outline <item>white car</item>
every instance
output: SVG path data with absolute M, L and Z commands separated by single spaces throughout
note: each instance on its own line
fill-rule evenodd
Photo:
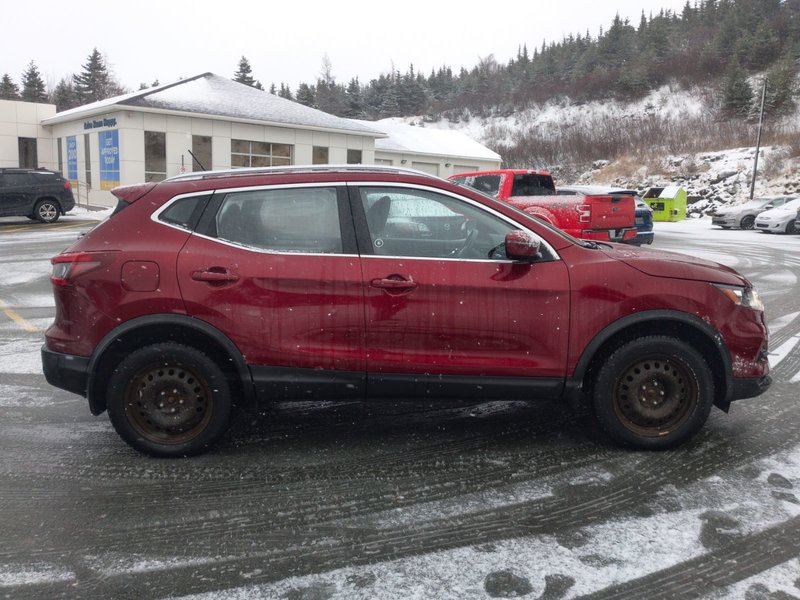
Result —
M 772 196 L 752 199 L 742 204 L 721 207 L 714 212 L 712 216 L 712 225 L 720 226 L 724 229 L 733 228 L 739 228 L 745 230 L 753 230 L 756 217 L 764 211 L 779 207 L 797 198 L 796 196 Z
M 765 211 L 757 216 L 755 222 L 755 228 L 764 232 L 771 233 L 796 233 L 797 229 L 795 224 L 795 220 L 800 206 L 800 197 L 778 207 Z

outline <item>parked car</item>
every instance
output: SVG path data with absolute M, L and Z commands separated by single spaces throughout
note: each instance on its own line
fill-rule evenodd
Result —
M 796 198 L 785 203 L 781 206 L 764 211 L 756 217 L 755 224 L 755 228 L 766 233 L 785 233 L 790 234 L 798 231 L 795 225 L 797 210 L 800 206 L 800 198 Z
M 796 231 L 800 231 L 800 207 L 798 207 L 795 222 L 795 229 Z
M 653 212 L 646 202 L 641 198 L 636 190 L 627 190 L 614 187 L 598 186 L 571 186 L 559 187 L 557 191 L 558 195 L 568 195 L 572 194 L 583 195 L 629 195 L 633 197 L 635 202 L 635 223 L 637 230 L 636 236 L 627 243 L 639 245 L 652 244 L 654 238 L 653 223 Z
M 739 228 L 743 230 L 754 230 L 755 220 L 758 215 L 767 210 L 781 206 L 787 202 L 794 200 L 797 196 L 769 196 L 752 199 L 742 204 L 736 205 L 726 206 L 716 209 L 712 216 L 712 224 L 720 227 L 724 229 L 735 228 Z
M 726 411 L 732 401 L 761 394 L 770 384 L 764 307 L 750 282 L 730 268 L 698 258 L 649 250 L 633 252 L 616 244 L 576 239 L 501 200 L 432 176 L 394 168 L 317 166 L 193 173 L 158 182 L 118 188 L 116 212 L 51 260 L 57 317 L 45 334 L 42 357 L 45 376 L 52 385 L 86 396 L 93 415 L 107 410 L 115 430 L 134 448 L 159 457 L 198 454 L 210 446 L 226 431 L 233 408 L 284 399 L 400 400 L 410 398 L 549 399 L 591 404 L 601 426 L 619 443 L 650 449 L 673 447 L 700 429 L 713 404 Z
M 636 235 L 634 202 L 626 196 L 576 195 L 558 196 L 552 176 L 546 171 L 523 169 L 496 169 L 498 170 L 460 173 L 449 176 L 450 180 L 505 201 L 519 209 L 559 228 L 566 233 L 582 239 L 604 241 L 625 242 L 633 240 Z
M 23 216 L 50 224 L 57 221 L 60 215 L 72 210 L 75 204 L 70 182 L 57 173 L 43 169 L 0 168 L 0 217 L 15 216 Z

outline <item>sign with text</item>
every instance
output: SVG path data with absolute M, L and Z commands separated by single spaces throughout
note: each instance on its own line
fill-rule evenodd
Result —
M 120 178 L 119 143 L 119 130 L 106 131 L 98 132 L 99 149 L 100 159 L 100 190 L 110 190 L 120 185 Z
M 67 136 L 67 167 L 68 179 L 75 185 L 77 185 L 78 177 L 78 159 L 77 140 L 76 136 Z

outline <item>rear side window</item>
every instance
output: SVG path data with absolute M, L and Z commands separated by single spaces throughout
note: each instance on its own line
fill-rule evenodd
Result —
M 519 174 L 514 176 L 512 188 L 511 196 L 532 196 L 555 195 L 556 191 L 552 177 L 548 175 L 530 174 Z
M 279 252 L 321 253 L 326 254 L 343 252 L 343 244 L 339 213 L 338 197 L 336 188 L 314 188 L 272 189 L 230 193 L 224 198 L 216 217 L 217 237 L 243 246 Z

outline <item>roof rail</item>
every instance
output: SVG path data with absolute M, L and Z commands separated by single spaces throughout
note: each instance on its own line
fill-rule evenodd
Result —
M 263 174 L 325 172 L 339 172 L 343 171 L 356 172 L 397 173 L 412 174 L 435 178 L 436 176 L 418 170 L 382 165 L 347 164 L 343 165 L 325 164 L 327 165 L 297 165 L 270 167 L 233 168 L 220 170 L 198 171 L 169 177 L 164 181 L 180 181 L 195 180 L 216 177 L 239 176 L 249 176 Z

